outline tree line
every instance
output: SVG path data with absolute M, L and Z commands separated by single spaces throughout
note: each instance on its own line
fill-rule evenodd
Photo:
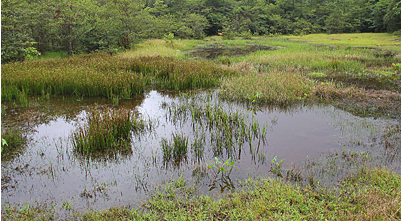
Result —
M 122 48 L 128 49 L 134 43 L 147 38 L 163 38 L 165 34 L 173 33 L 175 37 L 200 39 L 212 35 L 221 35 L 228 39 L 238 36 L 288 34 L 303 35 L 314 33 L 394 32 L 401 29 L 401 0 L 395 0 L 87 0 L 86 0 L 1 0 L 1 53 L 2 63 L 13 61 L 21 61 L 32 55 L 52 51 L 66 51 L 69 55 L 74 54 Z

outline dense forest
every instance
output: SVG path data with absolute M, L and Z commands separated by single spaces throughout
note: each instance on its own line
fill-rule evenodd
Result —
M 51 51 L 63 51 L 73 54 L 92 52 L 102 50 L 128 49 L 134 43 L 147 38 L 161 38 L 171 33 L 178 38 L 190 38 L 201 39 L 206 36 L 215 35 L 221 35 L 228 40 L 235 36 L 268 35 L 286 34 L 305 35 L 311 33 L 395 32 L 401 29 L 401 0 L 246 0 L 242 1 L 232 0 L 77 0 L 1 0 L 1 55 L 2 63 L 13 61 L 21 61 L 30 56 Z

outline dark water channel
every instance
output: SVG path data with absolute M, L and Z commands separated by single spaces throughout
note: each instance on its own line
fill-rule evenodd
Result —
M 173 92 L 159 91 L 153 90 L 131 99 L 121 101 L 120 106 L 131 110 L 152 123 L 152 129 L 139 135 L 133 135 L 132 151 L 127 154 L 118 154 L 114 157 L 83 157 L 73 151 L 70 134 L 85 120 L 87 107 L 100 106 L 112 107 L 111 99 L 99 98 L 58 97 L 38 102 L 31 102 L 26 109 L 10 104 L 3 104 L 2 126 L 22 128 L 28 135 L 28 142 L 18 155 L 2 160 L 2 203 L 7 202 L 13 204 L 32 204 L 44 202 L 54 203 L 58 205 L 55 210 L 61 210 L 60 206 L 65 202 L 69 202 L 74 210 L 103 209 L 116 206 L 127 205 L 138 206 L 140 201 L 144 201 L 156 187 L 167 181 L 181 177 L 198 186 L 200 193 L 219 196 L 221 192 L 237 186 L 239 181 L 250 177 L 271 176 L 271 161 L 276 155 L 278 160 L 284 159 L 283 168 L 302 164 L 310 157 L 318 157 L 335 151 L 348 150 L 359 152 L 374 150 L 374 140 L 382 135 L 385 127 L 396 121 L 380 119 L 358 117 L 329 105 L 294 106 L 285 110 L 277 107 L 251 109 L 246 105 L 237 104 L 220 101 L 216 91 L 194 93 L 192 97 L 179 95 Z M 187 115 L 171 112 L 176 108 L 183 108 L 185 104 L 200 105 L 208 102 L 213 106 L 217 106 L 228 112 L 243 114 L 247 123 L 256 122 L 260 131 L 265 125 L 266 129 L 264 136 L 255 136 L 239 145 L 235 139 L 231 150 L 224 148 L 219 152 L 215 151 L 216 143 L 212 139 L 219 127 L 207 128 L 207 124 L 195 125 L 189 112 Z M 186 158 L 177 162 L 164 162 L 161 146 L 162 138 L 170 140 L 173 133 L 187 137 L 189 146 Z M 214 156 L 225 162 L 229 158 L 235 162 L 228 183 L 221 182 L 217 184 L 206 167 L 207 163 L 214 161 Z M 203 153 L 197 156 L 191 146 L 199 137 L 203 138 L 201 145 Z

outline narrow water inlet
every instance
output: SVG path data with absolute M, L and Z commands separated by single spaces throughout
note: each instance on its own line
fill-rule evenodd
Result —
M 375 140 L 379 139 L 388 124 L 396 124 L 396 121 L 390 120 L 357 117 L 328 105 L 305 105 L 295 106 L 289 109 L 271 108 L 249 109 L 249 105 L 226 102 L 219 99 L 218 91 L 194 91 L 181 94 L 174 92 L 152 90 L 129 100 L 122 100 L 119 106 L 130 110 L 152 123 L 152 129 L 139 135 L 134 134 L 131 145 L 132 153 L 103 159 L 74 153 L 71 141 L 71 135 L 85 120 L 88 107 L 112 107 L 112 101 L 102 98 L 88 98 L 79 99 L 72 97 L 55 98 L 38 104 L 31 103 L 31 107 L 23 109 L 5 103 L 2 126 L 30 126 L 26 128 L 30 139 L 21 154 L 10 160 L 2 162 L 2 202 L 29 204 L 37 202 L 72 203 L 74 210 L 84 210 L 88 208 L 101 209 L 124 205 L 137 205 L 148 197 L 151 191 L 164 182 L 182 177 L 197 185 L 204 194 L 221 193 L 219 188 L 210 190 L 213 183 L 208 175 L 207 163 L 214 162 L 215 157 L 224 162 L 230 158 L 235 162 L 229 177 L 234 187 L 238 181 L 253 177 L 271 176 L 271 161 L 276 155 L 279 161 L 283 159 L 283 168 L 303 163 L 306 159 L 339 150 L 351 150 L 356 152 L 375 151 Z M 208 103 L 211 111 L 215 111 L 214 116 L 236 114 L 242 117 L 248 129 L 257 125 L 259 135 L 246 136 L 241 143 L 234 135 L 231 147 L 221 125 L 211 124 L 204 113 L 199 116 L 201 121 L 195 122 L 191 110 L 205 111 Z M 188 150 L 185 157 L 177 162 L 163 160 L 162 139 L 170 140 L 173 134 L 178 134 L 188 140 Z M 231 121 L 226 127 L 233 133 L 237 125 Z M 202 143 L 197 148 L 193 146 L 196 139 Z M 216 149 L 217 145 L 221 145 L 221 151 Z M 37 114 L 42 114 L 41 119 L 37 118 Z M 198 151 L 203 148 L 203 152 Z

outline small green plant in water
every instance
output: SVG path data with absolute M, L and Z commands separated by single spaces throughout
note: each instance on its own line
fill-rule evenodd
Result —
M 1 152 L 3 152 L 3 150 L 4 146 L 8 146 L 8 145 L 5 139 L 3 138 L 2 137 L 1 148 Z
M 211 164 L 207 164 L 207 167 L 210 169 L 217 175 L 221 172 L 222 173 L 231 173 L 233 166 L 235 163 L 235 161 L 230 162 L 230 158 L 223 164 L 221 166 L 221 163 L 217 157 L 215 157 L 215 164 L 211 162 L 209 163 Z M 232 166 L 231 167 L 229 170 L 225 168 Z
M 277 161 L 277 156 L 275 156 L 271 161 L 272 165 L 271 166 L 270 172 L 271 172 L 275 174 L 280 177 L 282 177 L 281 170 L 282 163 L 281 165 L 281 163 L 285 160 L 283 159 L 279 161 Z

